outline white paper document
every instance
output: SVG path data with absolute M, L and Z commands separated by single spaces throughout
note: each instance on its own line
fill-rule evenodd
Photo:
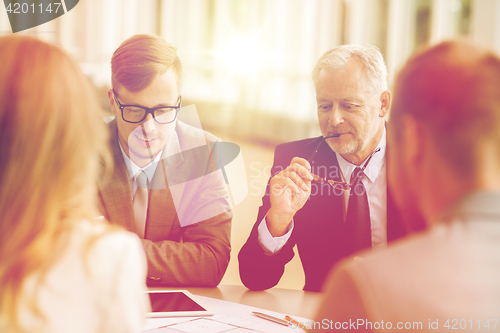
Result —
M 152 333 L 217 333 L 221 332 L 240 333 L 255 333 L 259 332 L 268 333 L 280 333 L 305 332 L 296 326 L 284 326 L 255 316 L 251 313 L 254 311 L 261 312 L 278 318 L 285 319 L 285 314 L 275 312 L 236 303 L 206 297 L 194 295 L 194 298 L 199 300 L 217 314 L 211 316 L 203 317 L 147 318 L 143 332 Z M 312 320 L 294 316 L 294 319 L 306 324 Z

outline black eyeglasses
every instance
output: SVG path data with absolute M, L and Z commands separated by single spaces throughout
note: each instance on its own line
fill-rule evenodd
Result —
M 166 124 L 171 123 L 175 120 L 180 109 L 181 103 L 181 95 L 178 99 L 179 101 L 177 106 L 164 106 L 153 108 L 148 108 L 140 106 L 132 105 L 122 105 L 117 99 L 115 92 L 113 88 L 113 97 L 115 101 L 120 108 L 123 120 L 130 123 L 140 123 L 146 118 L 148 114 L 151 114 L 156 121 L 161 124 Z
M 313 174 L 313 180 L 321 184 L 327 183 L 336 189 L 344 191 L 349 191 L 353 187 L 354 187 L 360 178 L 374 154 L 380 151 L 382 149 L 378 146 L 369 156 L 361 169 L 356 175 L 350 184 L 345 182 L 340 182 L 329 179 Z M 325 140 L 322 140 L 318 145 L 310 157 L 309 160 L 310 164 L 320 147 Z

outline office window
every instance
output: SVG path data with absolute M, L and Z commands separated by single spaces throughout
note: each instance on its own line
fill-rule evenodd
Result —
M 415 31 L 415 35 L 413 36 L 414 44 L 414 49 L 429 42 L 431 34 L 431 27 L 432 5 L 432 0 L 415 0 L 415 24 L 416 22 Z

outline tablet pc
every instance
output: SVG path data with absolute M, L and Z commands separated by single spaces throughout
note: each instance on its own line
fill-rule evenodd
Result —
M 213 315 L 214 313 L 194 299 L 192 294 L 185 290 L 155 290 L 147 292 L 150 299 L 152 312 L 147 313 L 147 317 L 166 317 L 189 316 L 206 316 Z

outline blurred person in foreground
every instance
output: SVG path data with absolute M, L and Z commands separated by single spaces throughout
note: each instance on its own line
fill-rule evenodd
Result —
M 144 295 L 146 268 L 144 252 L 137 236 L 100 220 L 94 219 L 97 211 L 95 207 L 96 181 L 101 169 L 100 159 L 109 160 L 110 156 L 105 145 L 108 135 L 91 86 L 76 64 L 61 49 L 29 37 L 11 35 L 0 39 L 0 199 L 0 332 L 140 332 L 149 301 Z
M 315 321 L 349 322 L 363 320 L 372 323 L 351 326 L 345 325 L 344 330 L 367 331 L 390 331 L 405 325 L 414 330 L 443 331 L 460 328 L 469 331 L 478 331 L 499 326 L 500 301 L 500 59 L 497 54 L 461 40 L 444 42 L 411 57 L 397 77 L 394 102 L 389 123 L 389 183 L 396 195 L 397 203 L 404 211 L 420 210 L 426 219 L 427 229 L 423 232 L 389 247 L 387 251 L 371 255 L 359 261 L 346 261 L 334 273 L 329 283 L 328 294 Z
M 120 225 L 140 236 L 148 261 L 147 285 L 188 286 L 216 287 L 223 276 L 230 260 L 230 233 L 232 214 L 222 170 L 214 170 L 214 156 L 220 156 L 221 148 L 220 139 L 203 130 L 177 120 L 181 105 L 182 67 L 175 48 L 160 37 L 152 35 L 135 35 L 122 43 L 114 53 L 111 61 L 112 87 L 107 93 L 112 112 L 117 117 L 107 125 L 112 136 L 109 141 L 115 167 L 112 175 L 99 183 L 101 212 L 111 223 Z
M 400 223 L 400 216 L 394 205 L 392 193 L 387 190 L 385 157 L 386 153 L 386 131 L 384 118 L 390 107 L 391 93 L 387 88 L 387 72 L 381 52 L 375 46 L 342 45 L 324 53 L 318 61 L 312 73 L 316 94 L 318 118 L 322 136 L 284 144 L 277 146 L 271 175 L 257 220 L 249 237 L 239 254 L 239 265 L 242 282 L 250 289 L 260 290 L 274 287 L 283 275 L 285 266 L 294 257 L 293 246 L 297 246 L 305 274 L 304 290 L 320 291 L 328 271 L 341 259 L 357 251 L 368 248 L 376 250 L 384 249 L 387 243 L 404 235 L 407 231 Z

